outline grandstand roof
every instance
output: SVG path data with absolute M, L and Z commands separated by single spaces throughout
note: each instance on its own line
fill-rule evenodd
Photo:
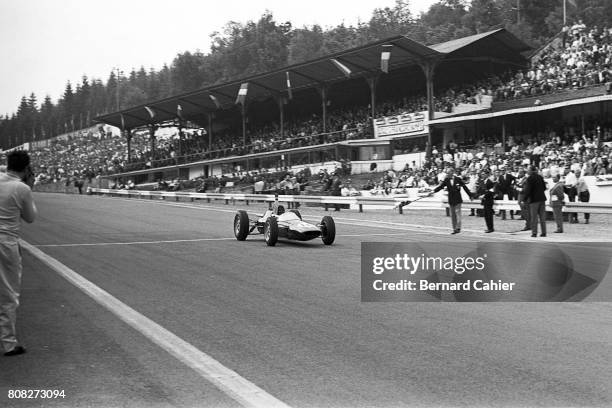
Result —
M 487 55 L 491 46 L 501 46 L 506 47 L 512 51 L 520 53 L 531 50 L 532 48 L 504 29 L 495 30 L 477 34 L 470 36 L 461 38 L 430 46 L 433 49 L 441 53 L 450 54 L 459 51 L 465 52 L 467 50 L 475 51 L 481 55 Z
M 497 30 L 439 44 L 428 47 L 402 35 L 389 38 L 305 62 L 289 66 L 273 71 L 244 78 L 222 84 L 215 85 L 97 117 L 96 121 L 127 129 L 131 129 L 172 120 L 178 118 L 177 107 L 181 105 L 181 117 L 200 123 L 206 123 L 206 115 L 219 109 L 229 109 L 234 107 L 237 95 L 242 83 L 249 83 L 248 94 L 248 101 L 261 101 L 276 97 L 287 96 L 287 71 L 290 78 L 292 92 L 323 86 L 346 80 L 347 75 L 331 60 L 335 60 L 349 69 L 351 78 L 374 76 L 380 73 L 380 62 L 383 45 L 392 45 L 392 56 L 389 63 L 389 70 L 417 64 L 430 59 L 463 58 L 490 56 L 497 48 L 508 60 L 517 60 L 521 58 L 520 53 L 530 48 L 504 29 Z M 155 114 L 152 118 L 148 108 Z

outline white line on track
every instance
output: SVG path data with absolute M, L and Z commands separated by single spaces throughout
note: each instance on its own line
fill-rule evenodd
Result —
M 119 246 L 128 245 L 140 245 L 153 244 L 153 245 L 169 243 L 185 243 L 209 241 L 233 241 L 237 239 L 234 237 L 224 237 L 222 238 L 212 238 L 192 239 L 170 240 L 146 241 L 120 242 L 81 243 L 48 244 L 38 244 L 33 246 L 40 248 L 67 247 L 86 247 L 107 246 L 111 246 L 115 245 Z M 404 236 L 412 233 L 410 230 L 405 232 L 397 233 L 377 233 L 355 234 L 340 234 L 336 237 L 356 237 L 379 236 Z
M 85 293 L 102 306 L 186 365 L 194 370 L 225 393 L 245 407 L 265 408 L 269 407 L 288 408 L 290 407 L 286 404 L 232 370 L 224 366 L 219 362 L 158 324 L 131 308 L 54 258 L 46 254 L 36 247 L 24 241 L 20 241 L 20 245 L 31 254 Z
M 89 243 L 76 243 L 54 244 L 40 244 L 35 246 L 39 248 L 50 247 L 72 247 L 95 246 L 127 245 L 157 244 L 172 243 L 200 242 L 205 241 L 216 241 L 235 240 L 235 238 L 229 237 L 223 237 L 221 238 L 210 238 L 192 239 L 170 240 L 146 241 L 118 242 L 111 242 Z

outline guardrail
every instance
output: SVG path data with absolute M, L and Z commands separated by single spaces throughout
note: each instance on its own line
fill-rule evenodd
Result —
M 275 202 L 275 194 L 214 193 L 181 192 L 128 190 L 119 190 L 92 188 L 87 191 L 92 194 L 105 194 L 113 196 L 124 196 L 138 198 L 175 198 L 176 202 L 183 198 L 192 201 L 197 199 L 210 201 L 215 200 L 223 200 L 228 204 L 243 200 L 247 206 L 251 202 Z M 327 208 L 334 205 L 356 205 L 361 213 L 366 206 L 385 207 L 391 209 L 397 207 L 400 214 L 404 213 L 403 208 L 400 204 L 410 199 L 406 196 L 385 197 L 357 196 L 352 197 L 330 196 L 286 195 L 278 195 L 279 202 L 292 203 L 310 203 L 319 204 Z M 562 211 L 572 213 L 589 213 L 612 214 L 612 204 L 604 203 L 594 203 L 574 202 L 565 204 Z M 429 197 L 410 203 L 409 209 L 442 209 L 448 207 L 448 203 L 437 197 Z M 520 207 L 517 201 L 497 200 L 494 206 L 494 210 L 512 210 L 519 211 Z M 480 200 L 466 200 L 463 204 L 463 208 L 474 209 L 483 209 Z M 546 211 L 552 211 L 551 207 L 547 204 Z

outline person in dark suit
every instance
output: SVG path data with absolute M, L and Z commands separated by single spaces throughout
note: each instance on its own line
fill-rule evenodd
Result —
M 461 230 L 461 212 L 463 200 L 461 194 L 461 188 L 465 191 L 469 197 L 471 197 L 471 193 L 461 178 L 456 176 L 454 169 L 449 167 L 446 171 L 446 178 L 429 194 L 430 196 L 446 187 L 448 194 L 448 201 L 449 205 L 453 231 L 452 234 L 458 234 Z
M 541 236 L 546 237 L 546 215 L 545 204 L 546 200 L 545 191 L 547 190 L 545 181 L 542 176 L 538 174 L 537 168 L 534 166 L 530 166 L 529 171 L 529 175 L 525 183 L 523 191 L 524 193 L 524 201 L 530 204 L 529 205 L 532 231 L 532 237 L 537 237 L 538 223 L 538 218 L 541 225 Z
M 505 167 L 500 169 L 500 173 L 501 173 L 496 181 L 497 183 L 497 195 L 496 199 L 503 200 L 507 196 L 508 200 L 514 200 L 514 185 L 516 178 L 511 174 L 506 172 Z M 506 220 L 506 210 L 500 210 L 502 220 Z M 514 218 L 514 211 L 510 209 L 510 215 L 513 220 Z
M 515 193 L 518 199 L 521 210 L 521 215 L 525 221 L 525 225 L 522 231 L 526 231 L 531 230 L 531 221 L 529 205 L 525 200 L 524 189 L 526 181 L 528 177 L 524 169 L 520 169 L 516 180 L 515 187 Z
M 494 210 L 493 208 L 495 196 L 495 192 L 497 188 L 497 183 L 494 177 L 489 176 L 480 184 L 480 188 L 478 194 L 481 198 L 481 203 L 483 206 L 484 212 L 484 216 L 487 229 L 486 228 L 485 233 L 490 233 L 494 232 Z

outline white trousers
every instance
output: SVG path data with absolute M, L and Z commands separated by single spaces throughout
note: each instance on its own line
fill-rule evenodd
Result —
M 16 312 L 19 305 L 19 299 L 21 286 L 22 270 L 22 261 L 18 241 L 15 237 L 4 236 L 0 234 L 0 345 L 5 352 L 10 351 L 18 345 L 16 330 Z

